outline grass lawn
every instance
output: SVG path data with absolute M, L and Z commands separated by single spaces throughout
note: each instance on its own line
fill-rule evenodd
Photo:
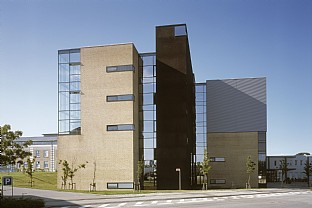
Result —
M 185 192 L 185 190 L 180 191 L 174 190 L 143 190 L 139 191 L 131 190 L 113 190 L 97 191 L 93 192 L 78 190 L 63 190 L 57 189 L 57 173 L 55 172 L 34 172 L 33 177 L 33 179 L 34 183 L 32 188 L 36 189 L 55 190 L 60 191 L 73 192 L 86 193 L 101 194 L 105 195 L 120 194 L 143 194 L 154 193 L 175 192 Z M 30 180 L 28 174 L 24 174 L 20 172 L 6 173 L 0 172 L 0 177 L 5 176 L 12 176 L 13 178 L 13 183 L 14 187 L 16 187 L 31 188 L 30 185 Z
M 56 179 L 57 173 L 55 172 L 34 172 L 33 175 L 33 179 L 34 183 L 32 188 L 40 189 L 53 190 L 57 190 L 56 185 L 57 181 Z M 20 172 L 6 173 L 0 172 L 0 177 L 5 176 L 12 176 L 13 178 L 13 186 L 17 187 L 30 188 L 30 179 L 27 173 L 24 174 Z

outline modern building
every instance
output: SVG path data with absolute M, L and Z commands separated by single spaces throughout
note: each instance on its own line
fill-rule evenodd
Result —
M 31 140 L 32 144 L 28 146 L 25 150 L 31 153 L 30 160 L 35 159 L 34 166 L 34 170 L 39 171 L 55 172 L 57 169 L 57 134 L 44 134 L 43 136 L 39 137 L 21 137 L 19 138 L 14 142 L 23 144 L 27 141 Z M 13 168 L 12 171 L 21 171 L 24 167 L 24 169 L 27 168 L 27 158 L 25 158 L 22 165 L 19 163 L 17 163 L 16 167 Z
M 307 175 L 306 177 L 305 171 L 306 163 L 310 164 L 310 168 L 312 165 L 312 156 L 308 153 L 299 153 L 295 155 L 289 155 L 271 156 L 267 156 L 267 178 L 268 182 L 279 182 L 287 180 L 287 179 L 293 182 L 302 182 L 307 180 Z M 283 174 L 283 168 L 285 171 L 285 167 L 288 170 Z M 310 177 L 310 184 L 312 184 L 312 177 Z M 286 165 L 283 166 L 284 161 Z
M 58 91 L 59 99 L 58 122 L 58 160 L 66 160 L 74 167 L 85 163 L 87 168 L 77 171 L 74 180 L 77 189 L 88 190 L 91 184 L 96 183 L 96 190 L 111 189 L 133 189 L 138 182 L 137 178 L 138 161 L 144 160 L 144 172 L 140 180 L 141 189 L 178 189 L 181 181 L 181 189 L 197 188 L 203 181 L 196 168 L 196 162 L 202 162 L 204 149 L 207 148 L 215 164 L 210 175 L 210 185 L 218 187 L 243 187 L 246 179 L 240 179 L 244 168 L 236 166 L 245 163 L 246 156 L 251 155 L 257 164 L 259 159 L 265 163 L 266 102 L 265 91 L 265 79 L 244 79 L 232 80 L 211 81 L 195 84 L 195 78 L 193 73 L 186 24 L 156 26 L 156 52 L 146 53 L 139 53 L 132 43 L 58 50 Z M 264 172 L 262 165 L 253 176 L 254 187 L 258 186 L 258 171 L 261 177 Z M 62 188 L 61 171 L 58 171 L 58 187 Z M 236 156 L 240 161 L 231 161 Z M 223 158 L 223 163 L 218 163 L 219 158 Z
M 75 180 L 77 189 L 89 189 L 90 182 L 95 181 L 97 190 L 108 189 L 120 189 L 125 188 L 132 189 L 137 182 L 137 164 L 140 159 L 144 158 L 146 182 L 142 183 L 144 188 L 171 189 L 177 189 L 179 184 L 178 174 L 181 174 L 182 189 L 190 189 L 195 181 L 194 165 L 195 151 L 195 80 L 192 70 L 186 25 L 156 26 L 156 53 L 139 54 L 133 43 L 90 47 L 86 47 L 59 51 L 59 123 L 58 154 L 59 160 L 67 160 L 73 167 L 86 162 L 86 168 L 76 173 Z M 58 186 L 62 187 L 61 170 L 58 177 Z M 181 171 L 176 172 L 177 168 Z
M 240 188 L 245 187 L 247 179 L 246 166 L 246 160 L 249 155 L 257 165 L 252 177 L 252 187 L 266 187 L 266 137 L 267 125 L 266 90 L 266 78 L 244 78 L 242 79 L 208 80 L 204 83 L 196 83 L 196 144 L 197 161 L 202 161 L 203 157 L 204 148 L 208 148 L 212 168 L 209 174 L 208 187 L 215 188 Z

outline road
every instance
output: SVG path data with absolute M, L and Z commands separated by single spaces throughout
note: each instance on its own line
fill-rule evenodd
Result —
M 256 208 L 270 207 L 279 208 L 291 208 L 295 207 L 300 208 L 312 208 L 312 192 L 307 189 L 265 189 L 243 190 L 221 190 L 195 191 L 171 193 L 143 194 L 117 195 L 103 195 L 89 194 L 62 192 L 30 189 L 14 188 L 14 194 L 18 195 L 39 197 L 44 199 L 46 203 L 46 207 L 79 208 L 89 207 L 100 208 L 122 208 L 131 207 L 135 208 L 146 207 L 177 207 L 181 208 L 198 207 L 219 207 Z M 6 195 L 11 191 L 8 189 Z

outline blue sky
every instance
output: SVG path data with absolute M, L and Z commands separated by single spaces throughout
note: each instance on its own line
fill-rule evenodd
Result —
M 267 147 L 269 155 L 288 154 L 295 154 L 299 152 L 312 152 L 312 0 L 198 0 L 194 1 L 172 0 L 140 0 L 90 0 L 86 1 L 74 0 L 63 1 L 59 0 L 0 0 L 0 125 L 11 124 L 14 130 L 21 129 L 25 136 L 36 136 L 46 133 L 57 132 L 57 50 L 86 46 L 133 42 L 140 52 L 155 52 L 155 26 L 159 25 L 183 23 L 187 24 L 193 68 L 198 83 L 209 79 L 237 78 L 246 77 L 267 77 L 268 120 Z

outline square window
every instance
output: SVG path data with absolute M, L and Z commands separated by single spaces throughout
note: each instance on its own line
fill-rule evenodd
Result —
M 186 25 L 185 27 L 185 25 L 181 25 L 179 26 L 175 26 L 175 34 L 176 38 L 178 36 L 183 36 L 187 35 Z

